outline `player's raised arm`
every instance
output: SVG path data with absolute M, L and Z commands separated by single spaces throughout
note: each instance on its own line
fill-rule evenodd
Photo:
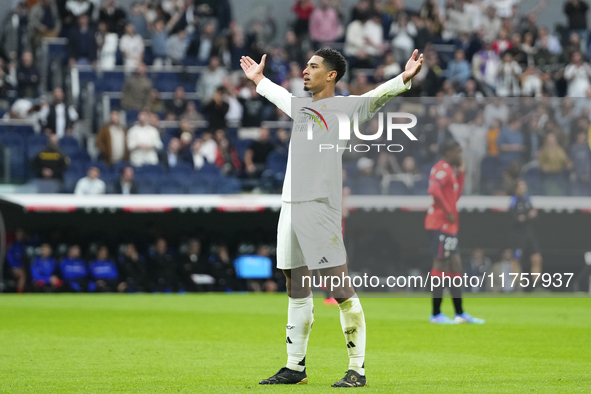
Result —
M 369 92 L 362 95 L 362 97 L 385 98 L 391 98 L 411 88 L 411 80 L 420 72 L 423 62 L 423 54 L 418 55 L 418 51 L 416 48 L 407 62 L 405 67 L 405 71 L 396 77 L 380 85 Z
M 264 78 L 263 71 L 265 66 L 266 54 L 264 54 L 261 59 L 261 63 L 256 63 L 253 59 L 248 56 L 242 56 L 240 60 L 240 64 L 247 78 L 253 81 L 257 86 Z
M 253 59 L 247 56 L 243 56 L 240 60 L 241 66 L 247 78 L 253 81 L 257 86 L 256 91 L 261 95 L 266 98 L 274 104 L 286 114 L 291 117 L 291 101 L 292 95 L 284 88 L 272 82 L 263 75 L 264 65 L 265 67 L 266 54 L 264 54 L 260 63 L 256 63 Z
M 380 85 L 374 89 L 362 95 L 361 97 L 372 98 L 371 103 L 364 109 L 369 112 L 363 113 L 366 111 L 361 111 L 360 118 L 364 121 L 370 118 L 391 98 L 410 89 L 411 85 L 411 80 L 420 72 L 423 62 L 423 54 L 418 55 L 418 50 L 415 49 L 412 55 L 405 66 L 405 71 L 394 78 Z

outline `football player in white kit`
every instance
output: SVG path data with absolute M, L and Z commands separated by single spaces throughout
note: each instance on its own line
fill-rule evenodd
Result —
M 342 154 L 348 142 L 339 132 L 342 121 L 334 112 L 345 113 L 351 122 L 347 125 L 349 135 L 356 113 L 359 123 L 369 120 L 390 98 L 410 89 L 412 79 L 421 69 L 423 58 L 415 49 L 402 74 L 359 97 L 335 97 L 335 85 L 346 72 L 346 61 L 339 52 L 331 49 L 320 49 L 309 60 L 303 72 L 304 90 L 313 93 L 311 98 L 297 98 L 281 87 L 263 76 L 266 54 L 259 64 L 249 57 L 241 57 L 241 66 L 247 77 L 257 85 L 256 90 L 294 120 L 288 156 L 288 163 L 282 191 L 282 207 L 278 224 L 277 263 L 286 276 L 289 301 L 286 337 L 288 358 L 286 366 L 270 378 L 262 380 L 259 384 L 306 384 L 308 380 L 305 365 L 306 348 L 313 321 L 313 305 L 310 282 L 313 270 L 318 269 L 322 277 L 343 277 L 348 275 L 341 225 L 342 173 Z M 366 336 L 365 319 L 360 302 L 350 282 L 344 281 L 331 290 L 340 307 L 340 318 L 350 361 L 345 377 L 334 383 L 332 387 L 357 387 L 366 385 L 365 368 L 364 364 Z M 331 146 L 335 149 L 318 149 Z

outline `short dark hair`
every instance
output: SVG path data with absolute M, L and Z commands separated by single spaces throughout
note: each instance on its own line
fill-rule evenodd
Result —
M 315 55 L 323 58 L 323 62 L 327 70 L 332 71 L 336 71 L 337 75 L 335 79 L 335 84 L 343 77 L 346 71 L 347 66 L 346 61 L 343 55 L 339 52 L 333 49 L 329 48 L 324 48 L 316 51 L 314 54 Z
M 441 156 L 445 156 L 446 153 L 450 151 L 459 147 L 460 147 L 460 145 L 456 140 L 452 138 L 447 138 L 449 139 L 444 140 L 439 147 L 439 152 Z

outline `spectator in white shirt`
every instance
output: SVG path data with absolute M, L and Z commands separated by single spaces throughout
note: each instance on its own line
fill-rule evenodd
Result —
M 130 163 L 134 166 L 138 167 L 147 164 L 159 164 L 157 150 L 162 149 L 163 145 L 158 130 L 154 127 L 148 124 L 149 116 L 150 114 L 146 111 L 141 111 L 138 115 L 138 123 L 133 126 L 128 130 L 127 139 L 128 149 L 130 153 Z
M 204 132 L 201 138 L 196 140 L 195 141 L 192 146 L 192 150 L 194 166 L 195 170 L 199 170 L 206 162 L 215 165 L 218 154 L 218 147 L 210 132 Z
M 377 23 L 372 19 L 369 19 L 369 14 L 363 14 L 361 19 L 352 21 L 347 28 L 344 49 L 345 55 L 352 58 L 351 65 L 352 68 L 359 67 L 371 67 L 378 56 L 382 55 L 383 49 L 383 30 L 381 24 Z
M 100 174 L 100 168 L 93 166 L 88 169 L 87 176 L 82 178 L 77 182 L 74 193 L 76 195 L 99 195 L 105 193 L 106 186 L 104 182 L 99 178 Z
M 568 83 L 567 94 L 570 97 L 585 97 L 585 93 L 590 84 L 591 70 L 591 66 L 589 63 L 585 62 L 580 52 L 574 52 L 572 55 L 572 61 L 565 69 L 564 76 Z
M 119 46 L 124 58 L 124 65 L 129 70 L 135 70 L 140 62 L 142 61 L 144 53 L 144 43 L 142 38 L 139 34 L 135 34 L 135 29 L 134 24 L 128 23 L 125 28 L 125 34 L 121 37 Z

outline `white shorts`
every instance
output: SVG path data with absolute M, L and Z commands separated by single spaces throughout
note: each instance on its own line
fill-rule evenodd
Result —
M 333 208 L 324 200 L 316 200 L 312 201 L 288 203 L 283 201 L 278 226 L 277 253 L 277 268 L 282 269 L 292 269 L 307 266 L 309 270 L 328 268 L 344 265 L 346 261 L 346 253 L 343 240 L 341 221 L 341 211 Z

